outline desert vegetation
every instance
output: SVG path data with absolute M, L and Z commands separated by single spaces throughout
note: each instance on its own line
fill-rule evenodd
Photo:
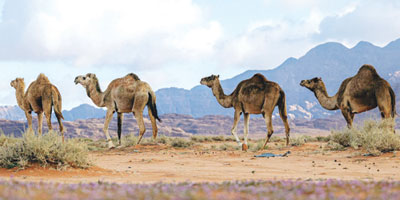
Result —
M 37 164 L 41 166 L 49 166 L 62 169 L 67 167 L 80 168 L 85 168 L 91 165 L 88 156 L 91 152 L 104 151 L 108 151 L 107 143 L 103 140 L 95 140 L 84 138 L 75 138 L 69 139 L 62 143 L 62 138 L 55 132 L 51 131 L 41 136 L 25 132 L 21 138 L 0 134 L 0 167 L 5 168 L 25 168 L 32 165 Z M 363 126 L 355 126 L 349 129 L 345 128 L 341 130 L 333 130 L 330 136 L 320 136 L 294 135 L 290 141 L 290 146 L 295 147 L 300 147 L 308 143 L 316 143 L 321 147 L 321 151 L 331 151 L 344 150 L 348 148 L 354 149 L 363 154 L 376 156 L 385 152 L 396 151 L 400 149 L 400 136 L 397 134 L 393 134 L 393 120 L 376 121 L 372 120 L 366 120 Z M 147 137 L 142 140 L 142 145 L 149 145 L 156 147 L 162 144 L 164 149 L 172 148 L 183 150 L 190 148 L 194 148 L 203 151 L 236 151 L 241 150 L 239 146 L 235 145 L 236 138 L 229 136 L 211 136 L 197 135 L 189 138 L 161 136 L 156 139 Z M 249 147 L 248 151 L 253 153 L 269 150 L 279 150 L 286 149 L 285 141 L 284 137 L 274 136 L 269 141 L 273 144 L 263 149 L 264 139 L 249 139 Z M 138 137 L 130 134 L 123 137 L 121 148 L 118 151 L 130 151 L 137 146 Z M 114 142 L 117 142 L 117 138 L 114 138 Z
M 12 136 L 6 136 L 3 134 L 0 135 L 0 167 L 5 168 L 12 168 L 16 167 L 21 168 L 25 168 L 31 165 L 38 164 L 42 166 L 51 166 L 60 169 L 68 167 L 81 168 L 85 168 L 90 166 L 90 161 L 88 157 L 88 149 L 87 144 L 76 139 L 71 139 L 63 142 L 62 136 L 59 136 L 55 131 L 51 131 L 43 135 L 35 135 L 29 132 L 23 134 L 21 138 L 16 138 Z
M 333 130 L 329 141 L 328 146 L 332 149 L 338 150 L 343 149 L 347 147 L 351 147 L 355 149 L 360 149 L 365 151 L 372 155 L 379 155 L 382 153 L 396 150 L 400 150 L 400 137 L 398 134 L 394 134 L 392 128 L 394 125 L 394 121 L 389 119 L 389 120 L 378 121 L 370 120 L 366 120 L 363 126 L 354 127 L 350 129 L 346 128 L 342 130 Z

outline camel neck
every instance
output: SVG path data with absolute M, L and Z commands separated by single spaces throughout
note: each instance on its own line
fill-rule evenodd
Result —
M 22 109 L 26 109 L 24 108 L 25 104 L 25 95 L 24 93 L 25 89 L 24 87 L 20 87 L 16 89 L 16 96 L 17 102 L 20 108 L 21 107 Z
M 331 97 L 329 97 L 325 87 L 324 85 L 322 88 L 319 88 L 314 91 L 314 93 L 319 102 L 322 107 L 328 110 L 336 110 L 338 109 L 337 102 L 337 93 L 335 96 Z
M 104 107 L 104 94 L 101 90 L 97 81 L 95 84 L 92 84 L 86 87 L 87 94 L 90 99 L 91 99 L 96 106 L 100 107 Z
M 212 88 L 213 93 L 220 105 L 226 108 L 229 108 L 233 106 L 232 103 L 232 97 L 230 94 L 229 96 L 225 95 L 220 83 L 219 81 L 218 84 L 214 85 Z

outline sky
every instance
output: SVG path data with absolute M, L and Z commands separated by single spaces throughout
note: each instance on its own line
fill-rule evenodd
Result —
M 0 0 L 0 105 L 16 105 L 15 90 L 9 86 L 10 81 L 18 77 L 24 77 L 27 85 L 37 77 L 39 73 L 45 73 L 53 84 L 57 86 L 63 97 L 63 109 L 70 109 L 83 103 L 92 104 L 82 86 L 73 84 L 75 76 L 95 72 L 104 90 L 109 82 L 132 72 L 151 85 L 154 91 L 167 87 L 175 87 L 189 89 L 199 84 L 200 79 L 211 74 L 219 74 L 222 79 L 226 79 L 251 69 L 273 69 L 290 57 L 299 58 L 316 45 L 327 42 L 339 42 L 350 48 L 360 41 L 368 41 L 378 46 L 383 46 L 400 37 L 400 1 L 396 0 L 376 1 L 372 0 L 183 0 L 11 0 Z

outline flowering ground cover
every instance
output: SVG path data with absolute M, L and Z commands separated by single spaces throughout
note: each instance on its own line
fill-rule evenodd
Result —
M 36 182 L 21 182 L 13 180 L 0 180 L 0 199 L 400 199 L 400 182 L 384 181 L 347 181 L 330 179 L 317 181 L 301 180 L 258 181 L 246 181 L 215 183 L 194 183 L 190 182 L 178 183 L 131 184 L 103 183 L 104 182 L 71 184 Z

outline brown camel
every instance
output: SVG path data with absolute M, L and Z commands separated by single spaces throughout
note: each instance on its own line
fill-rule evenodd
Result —
M 340 109 L 346 121 L 349 128 L 351 127 L 354 118 L 354 114 L 361 113 L 378 107 L 381 113 L 382 118 L 394 118 L 396 114 L 395 105 L 395 94 L 388 82 L 380 77 L 373 66 L 365 64 L 361 67 L 355 76 L 345 79 L 342 83 L 337 93 L 332 97 L 328 96 L 325 85 L 321 79 L 322 78 L 315 78 L 308 80 L 302 80 L 300 85 L 307 88 L 313 92 L 318 100 L 322 107 L 328 110 L 335 110 Z
M 54 111 L 58 121 L 63 140 L 64 142 L 64 128 L 61 119 L 64 119 L 62 113 L 62 101 L 60 93 L 56 87 L 49 82 L 48 78 L 44 74 L 40 74 L 35 81 L 30 84 L 26 92 L 24 94 L 25 87 L 24 78 L 16 78 L 15 80 L 11 81 L 10 85 L 16 89 L 16 96 L 17 102 L 20 108 L 24 111 L 27 118 L 28 124 L 28 131 L 33 133 L 32 122 L 32 117 L 31 115 L 32 111 L 38 114 L 38 131 L 40 136 L 42 134 L 42 130 L 43 112 L 44 112 L 47 121 L 48 129 L 52 130 L 51 118 L 52 108 L 54 105 Z
M 84 76 L 77 76 L 75 79 L 75 84 L 80 83 L 86 90 L 88 97 L 92 99 L 93 103 L 100 107 L 107 107 L 107 113 L 105 119 L 104 130 L 107 140 L 109 148 L 113 148 L 114 146 L 108 132 L 108 128 L 114 112 L 117 112 L 118 122 L 118 132 L 119 145 L 121 145 L 121 137 L 123 114 L 133 112 L 139 127 L 139 137 L 138 144 L 139 144 L 146 130 L 144 125 L 143 116 L 143 110 L 147 104 L 148 112 L 152 125 L 154 140 L 157 136 L 157 130 L 156 119 L 161 122 L 157 114 L 156 101 L 156 97 L 149 84 L 140 80 L 136 74 L 131 73 L 121 78 L 113 80 L 108 86 L 105 92 L 101 91 L 98 80 L 95 74 L 89 73 Z
M 235 111 L 234 116 L 234 123 L 231 132 L 240 146 L 242 146 L 242 150 L 247 150 L 247 141 L 249 125 L 250 114 L 262 114 L 265 119 L 268 131 L 268 136 L 262 149 L 264 149 L 273 133 L 272 120 L 272 116 L 275 106 L 279 106 L 279 114 L 285 126 L 286 138 L 286 144 L 289 145 L 289 133 L 290 129 L 288 124 L 287 117 L 285 93 L 277 83 L 268 80 L 261 74 L 258 73 L 249 79 L 241 81 L 233 92 L 229 96 L 225 95 L 219 81 L 219 75 L 213 75 L 201 79 L 201 84 L 210 87 L 219 104 L 226 108 L 233 107 Z M 237 135 L 236 131 L 239 120 L 242 113 L 244 114 L 244 144 L 242 144 Z

